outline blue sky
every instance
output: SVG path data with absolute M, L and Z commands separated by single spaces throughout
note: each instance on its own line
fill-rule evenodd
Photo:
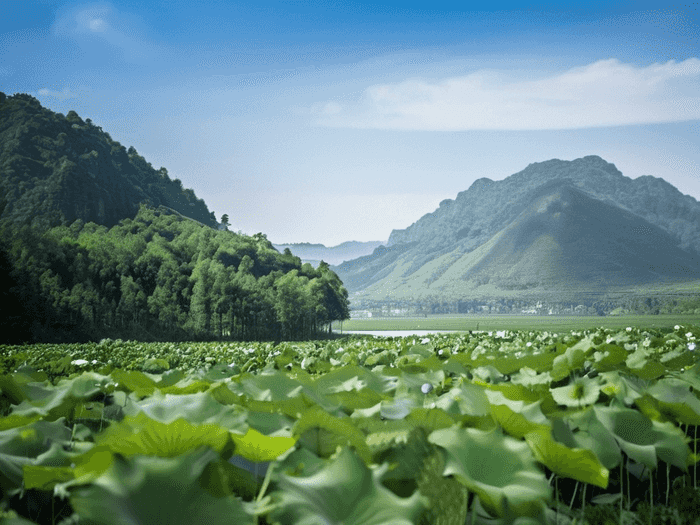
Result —
M 0 17 L 0 90 L 8 94 L 31 93 L 46 107 L 65 114 L 72 109 L 101 127 L 126 147 L 133 145 L 156 169 L 162 166 L 201 196 L 218 217 L 228 213 L 232 229 L 251 234 L 262 231 L 274 242 L 320 242 L 333 246 L 347 240 L 386 240 L 392 229 L 405 228 L 483 176 L 499 181 L 535 162 L 599 155 L 632 178 L 647 174 L 661 177 L 700 201 L 700 4 L 696 2 L 591 1 L 581 2 L 375 2 L 157 1 L 67 2 L 48 0 L 8 0 L 10 16 Z

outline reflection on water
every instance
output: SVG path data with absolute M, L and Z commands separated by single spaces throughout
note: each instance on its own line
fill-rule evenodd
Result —
M 447 330 L 387 330 L 365 331 L 349 331 L 343 330 L 342 334 L 348 334 L 371 335 L 379 337 L 391 337 L 414 336 L 421 336 L 438 333 L 463 333 L 467 331 Z M 334 330 L 334 333 L 341 333 L 339 330 Z

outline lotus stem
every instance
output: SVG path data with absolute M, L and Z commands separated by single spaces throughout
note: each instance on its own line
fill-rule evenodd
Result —
M 571 510 L 573 505 L 578 488 L 579 484 L 579 481 L 577 481 L 576 484 L 573 496 L 572 497 L 569 507 L 569 510 Z
M 623 494 L 624 493 L 623 486 L 623 470 L 624 456 L 623 459 L 620 464 L 620 512 L 619 510 L 620 516 L 620 525 L 622 525 L 622 506 L 624 497 Z M 629 484 L 628 486 L 628 492 L 629 490 Z
M 693 466 L 694 466 L 694 489 L 697 490 L 697 457 L 696 461 Z M 697 425 L 694 425 L 695 431 L 694 448 L 694 452 L 695 456 L 697 456 Z
M 666 463 L 666 480 L 667 484 L 666 491 L 666 506 L 670 505 L 669 504 L 670 481 L 670 468 L 668 463 Z
M 649 520 L 649 524 L 652 525 L 653 511 L 653 477 L 652 472 L 653 471 L 649 470 L 650 492 L 650 509 Z

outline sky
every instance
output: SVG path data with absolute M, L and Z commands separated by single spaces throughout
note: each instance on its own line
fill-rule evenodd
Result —
M 243 1 L 201 0 L 70 2 L 47 0 L 6 0 L 0 23 L 0 92 L 32 94 L 47 108 L 64 114 L 73 109 L 126 147 L 132 146 L 156 168 L 164 167 L 207 203 L 218 219 L 227 213 L 231 230 L 250 234 L 262 232 L 274 243 L 312 242 L 333 246 L 346 241 L 386 241 L 393 229 L 404 229 L 484 176 L 499 181 L 536 162 L 599 155 L 632 179 L 645 175 L 658 176 L 700 201 L 700 3 L 684 1 L 486 2 Z

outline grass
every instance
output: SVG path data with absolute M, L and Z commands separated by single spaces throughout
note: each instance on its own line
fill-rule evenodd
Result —
M 700 325 L 700 315 L 677 315 L 673 314 L 647 315 L 602 316 L 512 315 L 490 315 L 486 314 L 476 315 L 430 315 L 426 317 L 394 317 L 346 320 L 342 324 L 342 332 L 349 331 L 414 330 L 452 330 L 459 331 L 482 330 L 579 330 L 601 327 L 615 329 L 631 326 L 653 328 L 671 328 L 676 325 Z M 340 322 L 333 324 L 333 330 L 341 330 Z

